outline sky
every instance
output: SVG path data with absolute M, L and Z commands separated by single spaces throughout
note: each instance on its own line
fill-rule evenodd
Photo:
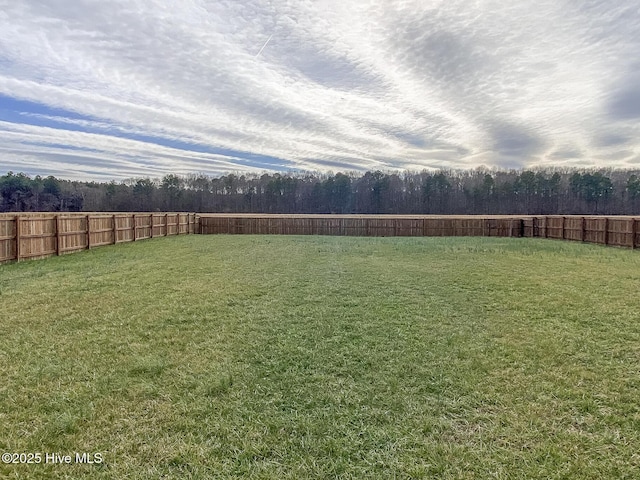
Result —
M 250 172 L 413 170 L 488 168 L 583 167 L 640 168 L 640 3 L 636 0 L 445 0 L 95 0 L 0 0 L 0 174 L 10 171 L 71 179 L 102 181 L 195 174 L 217 175 Z

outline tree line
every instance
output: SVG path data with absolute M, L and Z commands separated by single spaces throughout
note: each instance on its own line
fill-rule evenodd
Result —
M 640 214 L 640 171 L 603 169 L 595 170 L 544 169 L 532 170 L 493 170 L 479 168 L 472 170 L 452 170 L 393 173 L 378 171 L 362 173 L 295 173 L 231 174 L 218 177 L 203 175 L 178 176 L 171 174 L 160 179 L 142 178 L 106 183 L 70 181 L 49 176 L 45 178 L 10 172 L 0 177 L 0 212 L 53 211 L 169 211 L 279 213 L 438 214 Z

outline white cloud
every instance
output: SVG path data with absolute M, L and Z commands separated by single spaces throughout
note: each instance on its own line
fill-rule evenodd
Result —
M 283 159 L 280 166 L 307 170 L 332 169 L 345 164 L 353 169 L 541 165 L 563 162 L 632 167 L 639 130 L 640 104 L 640 63 L 633 60 L 640 46 L 640 16 L 635 1 L 550 1 L 532 2 L 464 1 L 262 1 L 134 0 L 112 1 L 23 0 L 5 5 L 0 12 L 0 95 L 38 103 L 68 114 L 17 115 L 0 125 L 0 149 L 11 154 L 11 166 L 22 161 L 66 176 L 83 177 L 82 159 L 86 159 L 86 172 L 100 170 L 112 178 L 194 171 L 216 173 L 249 168 L 242 157 L 249 153 Z M 622 149 L 605 143 L 618 130 L 629 140 Z M 9 125 L 34 120 L 57 122 L 58 128 Z M 91 129 L 96 134 L 65 130 L 64 125 Z M 122 137 L 134 135 L 150 140 L 132 140 Z M 238 153 L 204 154 L 202 150 Z M 176 148 L 161 146 L 180 141 Z M 199 145 L 195 152 L 184 144 Z

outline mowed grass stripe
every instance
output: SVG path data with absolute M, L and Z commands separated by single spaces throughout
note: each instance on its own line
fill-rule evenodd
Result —
M 277 236 L 187 236 L 103 248 L 78 254 L 0 267 L 0 366 L 0 450 L 11 452 L 103 452 L 103 465 L 0 465 L 0 475 L 18 478 L 528 478 L 634 478 L 640 466 L 639 356 L 640 348 L 639 253 L 565 242 L 526 239 L 297 237 Z

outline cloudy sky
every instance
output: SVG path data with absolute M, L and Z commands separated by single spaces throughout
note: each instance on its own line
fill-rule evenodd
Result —
M 219 174 L 248 171 L 334 171 L 493 167 L 572 166 L 640 167 L 640 3 L 636 0 L 445 0 L 0 0 L 0 174 L 9 170 L 74 179 L 104 180 L 192 173 Z

